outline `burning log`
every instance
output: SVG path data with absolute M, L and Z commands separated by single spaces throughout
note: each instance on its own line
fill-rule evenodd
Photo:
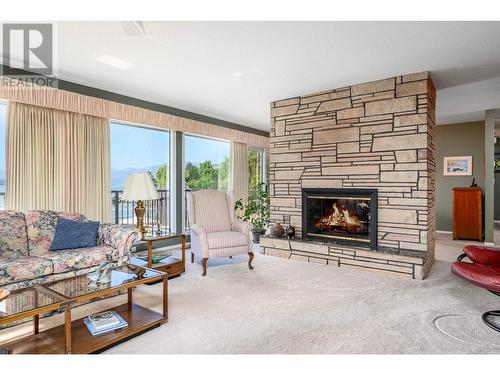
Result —
M 363 225 L 358 216 L 354 213 L 350 212 L 348 208 L 341 205 L 337 206 L 337 202 L 335 202 L 333 206 L 333 213 L 329 216 L 320 219 L 315 228 L 322 230 L 342 230 L 346 231 L 350 233 L 360 233 L 363 229 Z

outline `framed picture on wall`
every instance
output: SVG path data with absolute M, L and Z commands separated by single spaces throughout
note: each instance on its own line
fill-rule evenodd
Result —
M 496 171 L 500 171 L 500 154 L 495 154 L 495 161 L 494 170 Z
M 454 156 L 452 157 L 444 157 L 443 169 L 443 174 L 446 176 L 472 176 L 472 156 Z

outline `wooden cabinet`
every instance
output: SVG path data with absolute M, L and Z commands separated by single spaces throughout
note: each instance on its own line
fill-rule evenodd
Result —
M 453 190 L 452 222 L 453 220 L 453 239 L 465 239 L 481 241 L 483 240 L 483 232 L 482 193 L 481 189 L 477 187 L 455 187 Z

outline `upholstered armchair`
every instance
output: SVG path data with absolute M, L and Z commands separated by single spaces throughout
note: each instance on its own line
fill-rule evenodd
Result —
M 188 216 L 191 232 L 191 261 L 193 264 L 195 256 L 202 259 L 203 272 L 202 275 L 206 275 L 207 262 L 209 258 L 225 257 L 229 257 L 240 254 L 248 254 L 248 268 L 253 269 L 251 264 L 254 257 L 252 250 L 251 229 L 251 223 L 240 221 L 235 218 L 233 194 L 216 190 L 200 190 L 188 194 L 187 202 L 188 210 Z

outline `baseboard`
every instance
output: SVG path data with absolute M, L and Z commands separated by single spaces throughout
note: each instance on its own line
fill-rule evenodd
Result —
M 444 234 L 448 234 L 450 235 L 453 233 L 450 231 L 436 230 L 436 233 Z M 491 246 L 491 247 L 495 246 L 495 244 L 491 242 L 483 242 L 482 244 L 485 246 Z
M 436 233 L 447 234 L 452 234 L 452 231 L 436 230 Z

